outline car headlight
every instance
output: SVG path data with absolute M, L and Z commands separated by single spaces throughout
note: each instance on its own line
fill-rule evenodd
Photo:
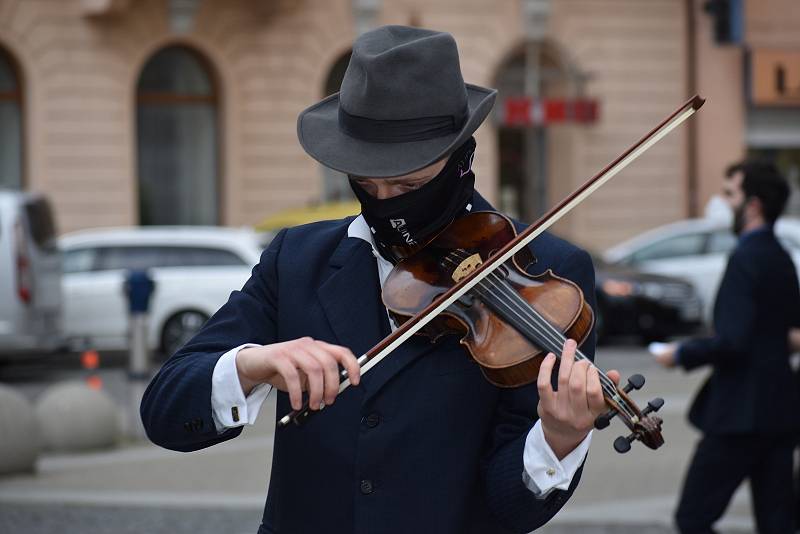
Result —
M 614 297 L 626 297 L 635 293 L 637 289 L 637 285 L 628 281 L 613 279 L 606 279 L 601 286 L 602 290 L 608 295 Z

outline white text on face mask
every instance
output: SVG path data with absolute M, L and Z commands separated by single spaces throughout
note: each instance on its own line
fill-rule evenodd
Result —
M 390 219 L 390 223 L 395 230 L 400 234 L 408 245 L 417 245 L 416 241 L 412 238 L 411 234 L 408 232 L 406 224 L 405 219 L 399 218 L 401 219 Z

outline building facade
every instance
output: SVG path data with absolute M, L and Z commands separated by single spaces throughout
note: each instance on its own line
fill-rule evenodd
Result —
M 653 226 L 699 213 L 717 188 L 724 165 L 752 150 L 778 158 L 789 168 L 795 160 L 792 146 L 800 146 L 783 111 L 798 102 L 789 97 L 754 107 L 747 84 L 754 55 L 774 78 L 775 53 L 788 62 L 800 47 L 800 13 L 792 0 L 730 0 L 741 8 L 742 36 L 737 42 L 718 43 L 714 18 L 701 0 L 0 0 L 0 186 L 46 192 L 54 206 L 60 232 L 95 226 L 154 224 L 251 225 L 280 210 L 312 204 L 346 195 L 342 177 L 324 170 L 304 153 L 295 136 L 296 117 L 300 111 L 337 88 L 355 35 L 380 24 L 412 24 L 451 32 L 458 41 L 465 81 L 501 89 L 495 113 L 477 133 L 476 173 L 479 189 L 498 206 L 530 220 L 598 171 L 696 91 L 709 99 L 696 121 L 669 135 L 556 227 L 557 233 L 597 250 Z M 534 127 L 511 126 L 504 118 L 508 99 L 521 96 L 558 102 L 589 98 L 598 112 L 590 121 L 555 121 Z M 784 68 L 784 94 L 800 88 L 796 66 Z

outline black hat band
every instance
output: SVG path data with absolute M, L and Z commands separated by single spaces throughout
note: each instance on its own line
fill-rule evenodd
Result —
M 338 109 L 338 122 L 340 130 L 351 137 L 370 142 L 385 143 L 394 143 L 420 141 L 441 137 L 461 131 L 468 116 L 468 109 L 459 118 L 451 115 L 407 119 L 387 120 L 373 119 L 349 114 L 340 105 Z

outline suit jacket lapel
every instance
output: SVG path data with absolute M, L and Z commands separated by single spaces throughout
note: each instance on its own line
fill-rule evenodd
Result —
M 351 349 L 357 357 L 364 353 L 382 338 L 383 327 L 381 322 L 385 313 L 380 300 L 380 292 L 376 262 L 372 254 L 370 245 L 361 239 L 345 237 L 331 256 L 329 264 L 329 275 L 318 289 L 318 298 L 339 343 Z
M 437 347 L 425 337 L 414 335 L 372 368 L 365 376 L 365 395 L 364 402 L 369 401 L 377 392 L 406 367 L 421 357 L 434 357 L 427 354 Z
M 351 349 L 358 358 L 390 333 L 386 310 L 382 303 L 376 261 L 369 243 L 361 239 L 345 237 L 331 256 L 329 263 L 330 274 L 318 289 L 318 295 L 322 308 L 339 343 Z M 366 400 L 374 395 L 394 376 L 415 359 L 433 347 L 425 338 L 414 336 L 366 373 L 361 382 Z

